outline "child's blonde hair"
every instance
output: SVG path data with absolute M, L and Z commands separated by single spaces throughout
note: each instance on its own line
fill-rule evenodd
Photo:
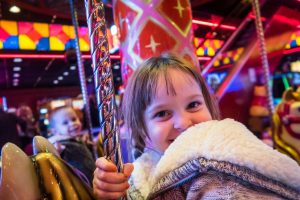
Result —
M 143 152 L 145 145 L 145 141 L 146 137 L 149 137 L 146 131 L 146 126 L 144 120 L 144 113 L 147 107 L 152 101 L 155 96 L 157 87 L 158 80 L 162 75 L 165 80 L 168 94 L 169 92 L 176 94 L 171 81 L 171 77 L 167 74 L 170 68 L 179 70 L 189 75 L 198 83 L 201 90 L 206 104 L 213 119 L 220 119 L 219 109 L 214 98 L 213 98 L 208 89 L 204 79 L 201 75 L 199 69 L 172 55 L 165 55 L 160 57 L 153 57 L 145 61 L 135 72 L 131 77 L 126 87 L 122 107 L 122 113 L 124 117 L 125 124 L 131 134 L 133 144 L 136 149 Z

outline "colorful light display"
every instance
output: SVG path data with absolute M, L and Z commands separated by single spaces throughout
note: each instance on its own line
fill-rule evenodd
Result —
M 74 34 L 74 30 L 72 26 L 66 25 L 41 23 L 29 22 L 18 22 L 14 21 L 0 20 L 0 50 L 24 50 L 47 51 L 65 51 L 66 49 L 75 47 Z M 198 56 L 213 57 L 225 42 L 223 40 L 207 39 L 195 37 L 193 41 L 196 49 L 196 55 Z M 217 67 L 234 63 L 239 57 L 243 50 L 241 47 L 239 49 L 224 53 L 218 60 L 214 62 L 214 67 Z M 88 52 L 90 49 L 88 31 L 88 27 L 79 27 L 79 42 L 81 51 Z M 120 40 L 122 41 L 131 27 L 133 22 L 133 19 L 138 16 L 138 12 L 134 12 L 133 10 L 125 10 L 123 9 L 120 14 L 121 20 L 123 15 L 130 11 L 132 19 L 122 23 L 123 28 L 121 29 Z M 291 39 L 284 49 L 288 50 L 292 50 L 295 48 L 300 47 L 300 30 L 298 30 L 292 34 Z M 111 35 L 109 29 L 107 30 L 110 48 L 111 49 L 118 49 L 120 42 L 115 40 L 118 38 Z M 134 45 L 133 52 L 138 50 L 138 46 Z M 157 51 L 161 51 L 161 47 L 157 46 Z M 152 48 L 147 48 L 150 51 L 152 52 Z M 183 34 L 185 29 L 181 29 Z M 172 41 L 172 38 L 168 39 Z
M 243 53 L 244 49 L 245 48 L 241 47 L 239 48 L 238 48 L 234 50 L 228 51 L 224 53 L 215 61 L 213 65 L 214 67 L 218 67 L 220 66 L 232 64 L 236 62 L 240 57 L 241 54 Z
M 48 41 L 49 33 L 49 28 L 48 24 L 42 23 L 21 22 L 17 22 L 18 29 L 19 45 L 19 49 L 22 50 L 32 50 L 45 51 L 49 50 L 49 39 Z
M 10 21 L 0 20 L 0 49 L 19 49 L 19 44 L 18 31 L 17 22 Z
M 291 39 L 291 41 L 286 45 L 285 49 L 291 49 L 297 47 L 299 47 L 300 45 L 300 30 L 296 31 L 296 32 L 292 34 Z
M 75 35 L 73 26 L 68 25 L 52 24 L 43 23 L 27 22 L 20 22 L 12 21 L 0 20 L 0 50 L 25 50 L 48 51 L 64 51 L 70 48 L 75 48 Z M 79 27 L 78 34 L 79 32 L 79 42 L 81 51 L 90 51 L 90 46 L 89 42 L 88 29 L 87 27 Z M 111 34 L 108 34 L 108 37 L 113 37 L 109 40 L 111 49 L 118 49 L 119 42 L 114 41 L 118 38 L 112 36 Z
M 205 42 L 203 38 L 199 38 L 195 37 L 194 40 L 194 44 L 196 48 L 196 55 L 199 56 L 211 56 L 211 57 L 215 55 L 217 51 L 221 48 L 224 43 L 224 41 L 215 39 L 206 39 Z

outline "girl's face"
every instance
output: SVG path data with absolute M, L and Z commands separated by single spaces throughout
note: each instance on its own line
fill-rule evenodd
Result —
M 144 115 L 144 119 L 147 133 L 148 133 L 150 140 L 146 141 L 146 147 L 148 147 L 163 153 L 174 140 L 184 131 L 191 126 L 201 122 L 212 120 L 212 117 L 207 107 L 200 87 L 194 79 L 189 75 L 177 69 L 169 69 L 168 74 L 171 80 L 169 85 L 173 85 L 174 92 L 169 88 L 167 88 L 165 79 L 163 76 L 159 78 L 157 86 L 156 94 L 151 103 L 146 109 Z
M 74 136 L 78 136 L 80 133 L 82 127 L 81 123 L 74 110 L 73 110 L 69 108 L 63 108 L 65 109 L 58 110 L 53 117 L 54 117 L 54 125 L 53 130 L 54 134 L 65 135 Z

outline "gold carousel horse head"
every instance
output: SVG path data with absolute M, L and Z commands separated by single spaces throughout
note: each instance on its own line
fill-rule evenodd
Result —
M 294 159 L 300 164 L 300 92 L 299 87 L 296 91 L 291 88 L 283 93 L 283 97 L 281 103 L 277 105 L 276 110 L 273 116 L 273 136 L 275 147 L 280 151 L 290 156 Z
M 44 138 L 40 136 L 36 136 L 33 141 L 34 156 L 29 157 L 18 147 L 11 143 L 7 143 L 2 149 L 1 156 L 2 154 L 2 161 L 0 189 L 0 199 L 11 200 L 19 200 L 56 199 L 63 200 L 68 199 L 77 200 L 82 199 L 89 200 L 94 199 L 91 188 L 87 185 L 76 171 L 62 160 L 53 145 Z

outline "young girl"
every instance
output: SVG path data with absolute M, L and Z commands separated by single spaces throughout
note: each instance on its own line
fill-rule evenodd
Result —
M 88 179 L 91 184 L 93 177 L 93 171 L 95 170 L 95 166 L 93 157 L 92 153 L 88 147 L 87 142 L 88 141 L 84 141 L 82 132 L 82 125 L 80 121 L 78 116 L 73 108 L 67 106 L 63 106 L 54 109 L 50 114 L 50 130 L 53 135 L 47 139 L 53 144 L 54 144 L 60 153 L 61 158 L 69 164 L 82 172 Z
M 130 130 L 135 148 L 143 153 L 134 163 L 134 172 L 132 164 L 125 164 L 123 173 L 118 173 L 115 165 L 103 158 L 99 158 L 96 162 L 97 167 L 94 174 L 93 187 L 95 195 L 101 199 L 116 199 L 126 194 L 129 199 L 247 199 L 279 199 L 283 198 L 292 199 L 300 199 L 300 169 L 296 162 L 265 145 L 241 124 L 229 119 L 218 121 L 219 113 L 214 100 L 211 96 L 199 71 L 194 67 L 171 55 L 149 59 L 133 74 L 126 88 L 123 106 L 123 112 L 126 126 Z

